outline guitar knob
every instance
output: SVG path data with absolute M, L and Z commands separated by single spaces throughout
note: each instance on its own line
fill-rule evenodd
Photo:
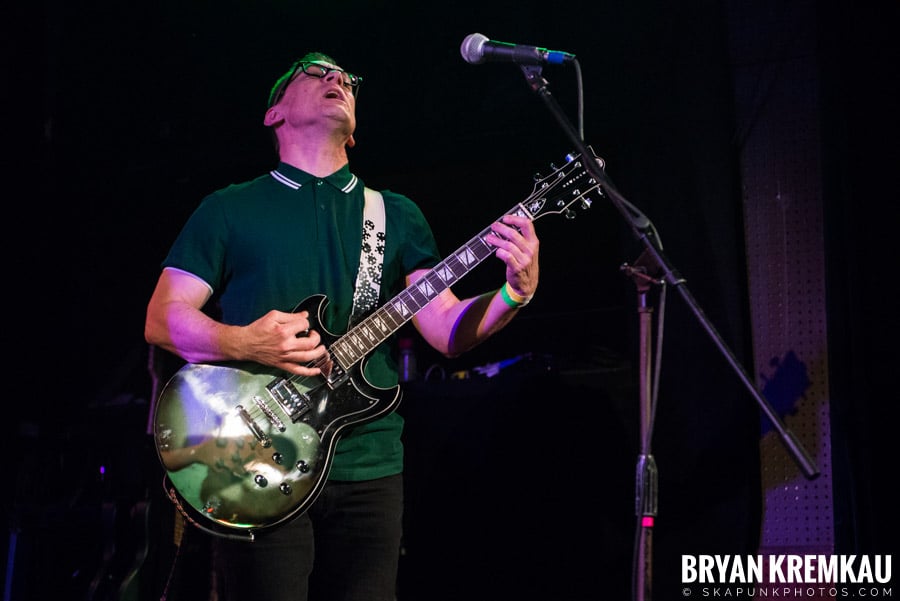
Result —
M 307 462 L 303 460 L 299 460 L 296 464 L 297 469 L 302 473 L 307 473 L 311 470 Z
M 257 486 L 262 487 L 266 487 L 268 483 L 267 479 L 262 475 L 259 474 L 254 477 L 254 481 Z

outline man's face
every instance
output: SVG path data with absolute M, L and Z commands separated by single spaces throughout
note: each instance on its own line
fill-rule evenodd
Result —
M 296 127 L 302 127 L 315 123 L 321 123 L 324 117 L 332 125 L 340 124 L 348 135 L 352 134 L 356 126 L 355 107 L 355 99 L 350 76 L 334 65 L 326 62 L 315 61 L 302 66 L 287 85 L 281 98 L 276 104 L 287 124 Z

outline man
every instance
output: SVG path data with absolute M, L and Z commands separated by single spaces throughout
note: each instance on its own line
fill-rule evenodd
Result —
M 169 350 L 190 363 L 250 361 L 300 376 L 316 376 L 328 365 L 326 348 L 307 311 L 292 312 L 299 301 L 319 293 L 328 298 L 327 331 L 346 331 L 353 307 L 363 228 L 364 184 L 349 171 L 347 148 L 354 145 L 356 94 L 362 79 L 339 68 L 331 57 L 312 52 L 296 62 L 273 86 L 263 124 L 272 129 L 280 161 L 272 173 L 212 193 L 196 209 L 172 246 L 148 306 L 145 328 L 146 342 Z M 402 510 L 402 417 L 394 412 L 346 432 L 338 443 L 327 483 L 307 512 L 254 542 L 216 541 L 222 597 L 230 599 L 394 601 L 398 565 Z M 417 313 L 412 322 L 429 344 L 448 357 L 467 351 L 504 327 L 533 295 L 538 283 L 538 240 L 529 218 L 506 215 L 485 239 L 506 266 L 506 282 L 501 289 L 462 301 L 447 288 Z M 379 299 L 384 303 L 441 261 L 432 233 L 419 208 L 403 196 L 383 190 L 385 225 Z M 390 344 L 377 347 L 366 362 L 366 378 L 375 386 L 393 387 L 398 381 Z

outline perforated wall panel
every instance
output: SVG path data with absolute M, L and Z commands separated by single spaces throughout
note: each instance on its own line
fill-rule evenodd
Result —
M 834 539 L 828 383 L 823 214 L 815 50 L 814 6 L 809 3 L 767 3 L 743 7 L 731 5 L 732 46 L 738 115 L 753 346 L 758 386 L 810 455 L 822 475 L 811 481 L 803 475 L 776 431 L 764 422 L 760 448 L 763 491 L 762 553 L 827 553 L 833 551 Z M 768 39 L 758 39 L 760 30 L 770 33 Z

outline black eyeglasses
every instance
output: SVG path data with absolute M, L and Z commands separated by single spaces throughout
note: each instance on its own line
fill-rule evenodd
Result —
M 362 81 L 362 77 L 356 75 L 339 68 L 328 66 L 313 62 L 297 62 L 288 76 L 284 79 L 282 84 L 273 95 L 269 106 L 273 106 L 279 102 L 283 96 L 288 86 L 301 71 L 308 76 L 319 78 L 325 78 L 330 72 L 335 72 L 339 73 L 342 79 L 342 85 L 350 91 L 355 97 L 358 93 L 358 89 Z

